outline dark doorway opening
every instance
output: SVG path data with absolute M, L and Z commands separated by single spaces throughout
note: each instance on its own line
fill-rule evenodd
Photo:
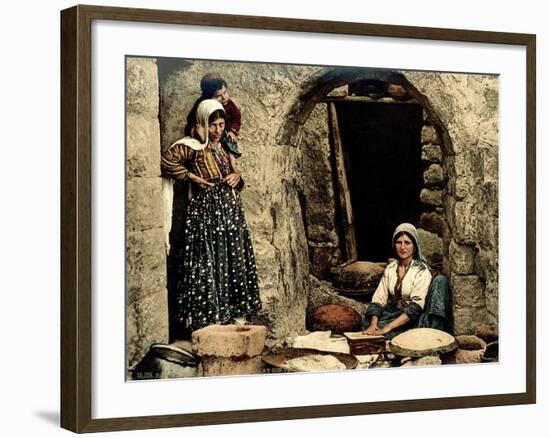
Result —
M 336 102 L 336 109 L 353 212 L 358 259 L 384 263 L 393 254 L 389 239 L 395 227 L 402 222 L 417 223 L 421 212 L 419 197 L 422 184 L 421 150 L 422 106 L 416 103 L 362 102 Z

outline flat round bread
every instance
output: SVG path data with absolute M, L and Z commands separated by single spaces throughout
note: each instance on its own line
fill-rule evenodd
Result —
M 322 371 L 345 370 L 346 366 L 335 357 L 328 355 L 317 355 L 313 354 L 291 359 L 286 361 L 286 366 L 292 371 L 305 371 L 309 372 Z
M 457 348 L 457 341 L 452 335 L 440 330 L 428 328 L 415 328 L 407 331 L 397 336 L 391 340 L 389 348 L 392 353 L 400 356 L 421 357 L 423 356 L 438 355 L 452 351 Z

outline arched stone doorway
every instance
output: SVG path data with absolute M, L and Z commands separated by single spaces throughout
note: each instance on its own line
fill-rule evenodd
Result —
M 447 270 L 452 229 L 447 219 L 444 204 L 454 177 L 454 150 L 445 126 L 427 98 L 410 83 L 402 73 L 386 70 L 346 68 L 326 69 L 309 80 L 302 94 L 290 110 L 286 122 L 278 133 L 281 144 L 299 146 L 303 149 L 304 192 L 301 197 L 312 272 L 318 279 L 333 280 L 339 267 L 356 261 L 385 262 L 392 251 L 388 240 L 394 227 L 401 222 L 412 222 L 419 229 L 430 263 L 435 270 L 449 274 Z M 367 286 L 358 283 L 357 290 L 340 290 L 341 293 L 367 300 L 376 282 Z

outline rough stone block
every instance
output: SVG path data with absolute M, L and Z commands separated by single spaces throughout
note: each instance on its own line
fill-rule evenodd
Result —
M 160 174 L 160 128 L 158 118 L 154 117 L 147 118 L 140 115 L 128 114 L 127 119 L 127 177 L 132 177 L 136 176 L 143 177 L 158 177 Z
M 484 295 L 485 289 L 484 284 L 478 276 L 474 275 L 451 275 L 451 286 L 453 293 L 453 298 L 455 304 L 465 308 L 480 308 L 485 306 L 485 299 Z
M 498 248 L 498 236 L 499 228 L 498 217 L 491 215 L 486 215 L 479 211 L 476 218 L 477 230 L 477 243 L 483 247 L 492 249 L 496 252 Z
M 153 343 L 167 343 L 169 334 L 168 329 L 168 308 L 167 293 L 166 289 L 160 289 L 149 295 L 127 303 L 126 312 L 126 331 L 127 353 L 127 365 L 129 369 L 134 368 L 145 355 Z
M 443 194 L 442 190 L 431 190 L 425 188 L 421 190 L 420 197 L 420 201 L 426 205 L 435 206 L 441 206 L 442 204 Z
M 443 232 L 443 225 L 444 219 L 442 215 L 435 212 L 426 212 L 421 214 L 420 221 L 420 227 L 426 230 L 441 236 Z
M 483 173 L 485 181 L 498 181 L 499 164 L 498 159 L 498 148 L 494 147 L 495 148 L 487 148 L 483 149 Z
M 455 195 L 458 199 L 462 200 L 473 195 L 475 188 L 475 181 L 465 178 L 461 177 L 457 177 L 454 181 L 453 186 L 453 191 Z
M 127 189 L 126 193 L 127 207 L 127 211 L 126 222 L 128 231 L 138 231 L 162 227 L 164 223 L 164 214 L 162 184 L 162 180 L 159 176 L 155 178 L 131 178 L 127 180 Z
M 443 258 L 443 241 L 441 237 L 435 234 L 420 228 L 417 229 L 422 245 L 422 250 L 425 257 L 427 258 L 430 265 L 437 265 L 441 263 Z
M 464 307 L 455 305 L 453 312 L 454 324 L 454 331 L 455 335 L 469 335 L 473 333 L 475 327 L 483 323 L 492 323 L 490 314 L 484 307 L 480 308 Z
M 425 144 L 422 148 L 421 158 L 423 162 L 438 163 L 442 163 L 442 153 L 440 145 L 429 144 Z
M 424 172 L 423 177 L 425 185 L 429 187 L 436 186 L 441 186 L 444 182 L 444 175 L 442 166 L 439 164 L 431 164 Z
M 474 204 L 467 202 L 460 201 L 455 203 L 453 214 L 453 218 L 455 237 L 456 241 L 461 244 L 470 244 L 472 245 L 476 243 L 476 233 L 477 229 L 475 209 Z
M 483 164 L 482 153 L 476 149 L 467 149 L 462 153 L 455 156 L 455 164 L 454 166 L 456 174 L 455 189 L 455 194 L 458 198 L 463 199 L 474 196 L 476 190 L 483 178 Z
M 466 245 L 459 245 L 454 240 L 450 242 L 449 251 L 449 256 L 451 260 L 451 268 L 453 272 L 457 274 L 461 274 L 465 275 L 474 273 L 474 251 L 473 247 Z
M 126 68 L 126 108 L 128 114 L 137 114 L 145 116 L 157 117 L 159 112 L 159 94 L 158 71 L 156 61 L 151 58 L 128 58 Z
M 444 215 L 446 219 L 447 223 L 449 227 L 449 231 L 455 227 L 454 222 L 454 214 L 455 206 L 457 201 L 456 200 L 453 196 L 446 196 L 443 201 Z
M 166 284 L 166 256 L 164 242 L 164 233 L 162 229 L 153 229 L 145 231 L 127 232 L 127 286 L 128 302 L 131 303 L 165 288 Z
M 489 182 L 484 182 L 478 185 L 477 200 L 478 198 L 477 207 L 480 215 L 487 216 L 498 216 L 498 181 L 487 181 Z
M 250 358 L 261 354 L 265 344 L 266 334 L 266 327 L 257 325 L 222 325 L 214 324 L 192 332 L 193 351 L 200 356 L 212 356 L 220 358 Z
M 434 127 L 429 125 L 425 125 L 422 127 L 421 136 L 421 140 L 422 144 L 438 144 L 440 143 L 438 135 Z

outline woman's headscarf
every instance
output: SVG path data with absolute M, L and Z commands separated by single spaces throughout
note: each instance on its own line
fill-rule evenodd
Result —
M 204 129 L 205 135 L 205 139 L 203 143 L 196 139 L 191 137 L 185 137 L 178 140 L 171 146 L 178 144 L 184 144 L 195 150 L 202 150 L 208 145 L 209 139 L 209 118 L 211 114 L 218 110 L 224 111 L 223 105 L 218 101 L 214 99 L 204 99 L 198 106 L 196 116 L 197 124 L 200 124 Z
M 416 228 L 412 224 L 408 223 L 403 223 L 398 225 L 394 231 L 392 238 L 392 246 L 394 246 L 396 237 L 399 233 L 404 232 L 408 233 L 413 239 L 415 244 L 416 250 L 413 258 L 421 261 L 427 264 L 427 261 L 422 252 L 421 241 Z

